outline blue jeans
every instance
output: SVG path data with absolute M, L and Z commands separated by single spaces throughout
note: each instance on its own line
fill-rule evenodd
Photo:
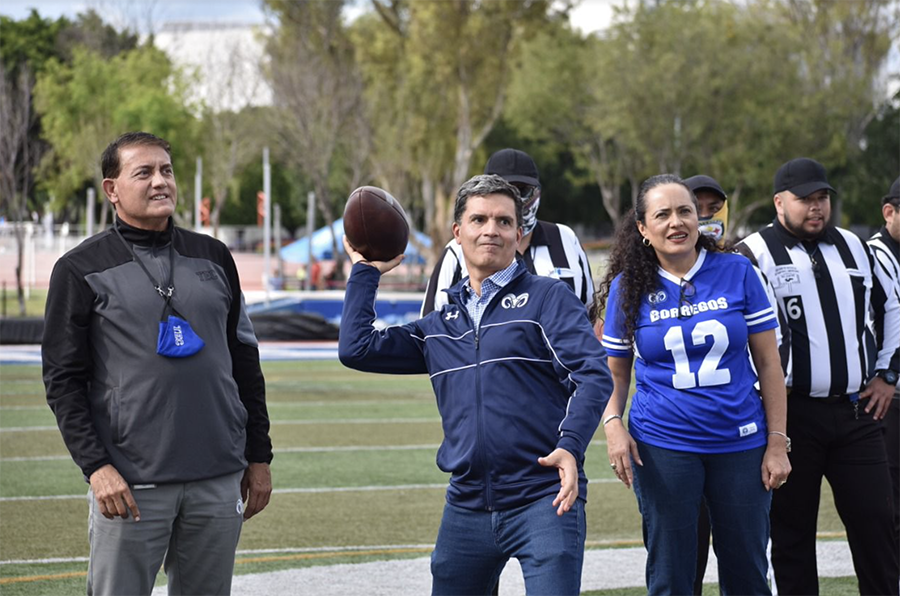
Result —
M 635 492 L 645 528 L 645 545 L 648 553 L 646 579 L 649 595 L 692 594 L 697 558 L 697 523 L 701 497 L 705 497 L 709 511 L 715 551 L 718 559 L 720 591 L 724 596 L 772 594 L 766 580 L 767 564 L 766 549 L 769 537 L 769 515 L 771 495 L 761 482 L 761 466 L 765 447 L 725 454 L 701 454 L 663 449 L 638 441 L 638 448 L 644 466 L 635 465 Z
M 559 517 L 552 505 L 554 494 L 518 508 L 496 512 L 468 510 L 446 503 L 436 544 L 431 559 L 433 582 L 432 595 L 490 595 L 505 564 L 513 556 L 521 563 L 527 594 L 578 595 L 580 588 L 586 529 L 584 502 L 578 499 L 570 511 Z

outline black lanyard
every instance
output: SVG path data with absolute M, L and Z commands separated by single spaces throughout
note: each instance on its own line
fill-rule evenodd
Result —
M 114 229 L 117 235 L 125 247 L 131 252 L 134 261 L 136 261 L 154 286 L 154 288 L 157 292 L 168 304 L 171 299 L 175 289 L 173 284 L 174 278 L 174 247 L 173 249 L 174 233 L 172 239 L 169 244 L 169 262 L 170 266 L 169 273 L 169 278 L 166 287 L 164 291 L 162 282 L 157 282 L 145 265 L 136 253 L 132 245 L 127 242 L 121 234 L 118 227 L 118 221 L 114 225 Z

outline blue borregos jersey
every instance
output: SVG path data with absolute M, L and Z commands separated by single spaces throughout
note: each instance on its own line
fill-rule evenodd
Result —
M 602 343 L 610 357 L 635 358 L 636 389 L 629 416 L 629 428 L 633 437 L 654 446 L 675 450 L 706 453 L 727 453 L 759 447 L 767 442 L 765 415 L 760 397 L 754 386 L 757 379 L 749 358 L 748 335 L 777 328 L 778 322 L 758 275 L 747 258 L 737 254 L 711 253 L 701 250 L 695 265 L 682 281 L 659 268 L 660 287 L 641 300 L 633 347 L 623 340 L 625 325 L 619 302 L 619 275 L 611 284 Z

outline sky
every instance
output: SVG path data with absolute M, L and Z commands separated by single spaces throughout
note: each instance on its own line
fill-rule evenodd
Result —
M 0 13 L 18 20 L 27 17 L 32 7 L 36 8 L 42 17 L 57 18 L 64 15 L 71 17 L 92 8 L 116 25 L 119 19 L 146 19 L 146 15 L 150 14 L 157 26 L 166 21 L 183 21 L 187 20 L 204 21 L 222 21 L 248 23 L 262 23 L 265 19 L 260 0 L 28 0 L 4 0 L 0 5 Z M 585 33 L 604 28 L 611 20 L 613 0 L 583 0 L 572 14 L 573 26 Z
M 18 20 L 28 16 L 32 8 L 36 8 L 41 16 L 55 18 L 63 15 L 72 17 L 91 8 L 102 14 L 131 11 L 139 14 L 151 11 L 155 17 L 161 21 L 174 20 L 223 20 L 260 23 L 264 21 L 264 17 L 259 0 L 185 0 L 181 1 L 163 0 L 4 0 L 0 6 L 0 13 Z

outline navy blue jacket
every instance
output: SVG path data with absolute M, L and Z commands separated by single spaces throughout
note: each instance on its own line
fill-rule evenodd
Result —
M 461 297 L 464 280 L 447 290 L 451 303 L 415 322 L 378 331 L 371 325 L 375 318 L 374 303 L 380 274 L 376 268 L 361 263 L 353 267 L 347 286 L 341 323 L 339 354 L 342 364 L 361 371 L 400 374 L 429 373 L 442 419 L 444 439 L 437 455 L 438 468 L 451 474 L 446 500 L 456 506 L 478 510 L 503 510 L 518 507 L 559 491 L 559 471 L 538 465 L 537 459 L 560 447 L 573 454 L 579 465 L 579 496 L 585 498 L 588 483 L 583 470 L 584 455 L 613 388 L 604 350 L 595 337 L 583 305 L 564 282 L 532 275 L 521 266 L 512 280 L 489 302 L 476 334 Z

